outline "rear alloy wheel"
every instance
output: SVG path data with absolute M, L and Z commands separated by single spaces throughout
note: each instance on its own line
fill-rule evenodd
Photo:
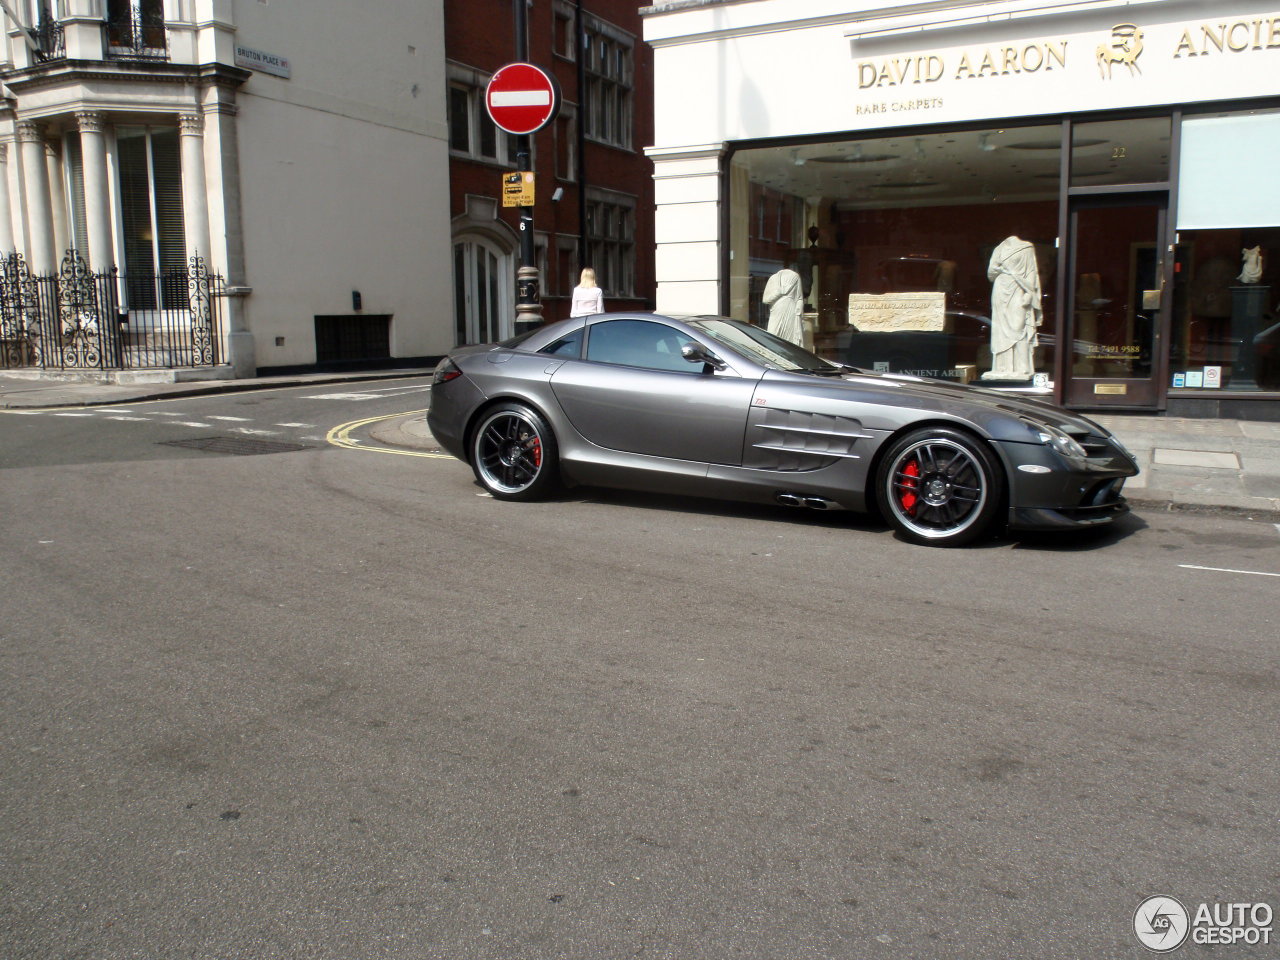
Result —
M 877 479 L 877 500 L 886 518 L 907 540 L 921 545 L 956 546 L 970 542 L 989 528 L 999 507 L 1004 478 L 994 457 L 982 442 L 962 432 L 946 428 L 924 428 L 907 434 L 895 442 L 882 460 Z
M 531 408 L 519 403 L 505 403 L 486 411 L 472 435 L 470 458 L 477 480 L 497 499 L 524 501 L 541 499 L 553 492 L 559 484 L 558 451 L 554 436 L 544 418 Z

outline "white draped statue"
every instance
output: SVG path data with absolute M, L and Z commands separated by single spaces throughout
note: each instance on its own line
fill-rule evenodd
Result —
M 803 345 L 804 336 L 802 318 L 804 302 L 802 279 L 799 273 L 789 268 L 784 268 L 771 276 L 766 285 L 762 299 L 764 304 L 770 308 L 767 331 L 798 345 Z
M 1043 320 L 1041 287 L 1033 244 L 1011 235 L 995 249 L 989 262 L 988 277 L 992 282 L 991 303 L 991 341 L 992 369 L 982 374 L 983 380 L 1027 381 L 1032 379 L 1034 372 L 1033 351 L 1038 342 L 1037 331 Z

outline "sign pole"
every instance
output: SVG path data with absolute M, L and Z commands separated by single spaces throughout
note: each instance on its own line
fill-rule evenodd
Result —
M 539 274 L 536 264 L 533 206 L 520 206 L 519 211 L 520 265 L 517 272 L 516 285 L 517 303 L 516 307 L 515 332 L 519 334 L 533 330 L 543 322 L 539 293 Z M 515 0 L 516 62 L 528 62 L 528 21 L 526 0 Z M 517 168 L 521 173 L 531 171 L 531 134 L 522 132 L 517 138 Z

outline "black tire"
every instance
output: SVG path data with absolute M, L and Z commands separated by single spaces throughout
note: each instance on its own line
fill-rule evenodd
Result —
M 475 476 L 482 486 L 497 499 L 516 501 L 544 500 L 560 487 L 558 448 L 553 432 L 540 413 L 521 403 L 507 402 L 485 410 L 471 435 L 469 454 Z
M 990 529 L 1000 508 L 1006 478 L 992 451 L 981 440 L 957 429 L 933 427 L 914 430 L 893 442 L 880 463 L 876 479 L 876 500 L 882 515 L 904 539 L 917 544 L 939 546 L 958 546 L 972 542 Z

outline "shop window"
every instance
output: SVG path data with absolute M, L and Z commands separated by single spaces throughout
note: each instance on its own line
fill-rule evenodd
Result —
M 1187 118 L 1183 123 L 1178 196 L 1178 243 L 1170 372 L 1171 389 L 1247 391 L 1280 390 L 1280 197 L 1275 190 L 1259 189 L 1259 159 L 1280 153 L 1280 111 L 1252 111 Z
M 1171 146 L 1171 119 L 1167 116 L 1073 124 L 1071 167 L 1071 187 L 1081 187 L 1161 183 L 1169 181 Z M 1026 148 L 1034 149 L 1042 145 L 1029 143 Z M 1053 143 L 1052 149 L 1058 150 L 1058 143 Z
M 1280 226 L 1265 228 L 1232 228 L 1180 231 L 1171 365 L 1171 388 L 1220 389 L 1235 391 L 1280 390 L 1280 268 Z
M 967 381 L 1011 376 L 1007 355 L 1011 318 L 992 309 L 992 290 L 1002 262 L 1007 275 L 1015 266 L 1001 257 L 1014 250 L 1029 308 L 1018 332 L 1028 343 L 1028 368 L 1016 368 L 1016 385 L 1049 392 L 1056 351 L 1054 330 L 1062 127 L 1053 124 L 760 148 L 736 152 L 730 170 L 730 313 L 737 319 L 768 325 L 769 307 L 760 299 L 770 277 L 783 268 L 800 274 L 813 346 L 824 356 L 864 368 Z

